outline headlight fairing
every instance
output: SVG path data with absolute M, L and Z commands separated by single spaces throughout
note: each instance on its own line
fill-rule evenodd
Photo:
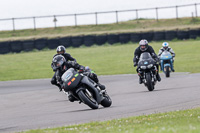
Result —
M 146 69 L 148 67 L 144 66 L 140 66 L 141 69 Z
M 153 64 L 151 64 L 146 67 L 148 68 L 152 68 L 153 66 Z

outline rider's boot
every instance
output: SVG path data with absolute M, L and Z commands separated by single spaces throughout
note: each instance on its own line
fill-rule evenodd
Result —
M 174 65 L 172 63 L 172 72 L 175 72 Z
M 139 84 L 142 84 L 143 83 L 143 79 L 142 76 L 143 78 L 142 74 L 143 76 L 142 72 L 138 72 L 139 80 Z
M 61 86 L 60 85 L 59 88 L 58 86 L 60 93 L 62 90 Z
M 61 85 L 57 84 L 55 84 L 59 89 L 59 90 L 61 93 L 62 89 Z
M 171 68 L 172 72 L 175 72 L 174 65 L 174 59 L 171 64 L 172 66 L 172 70 Z
M 139 78 L 139 84 L 142 84 L 143 82 L 143 80 L 140 76 Z
M 161 78 L 158 72 L 156 75 L 157 80 L 160 82 L 161 80 Z

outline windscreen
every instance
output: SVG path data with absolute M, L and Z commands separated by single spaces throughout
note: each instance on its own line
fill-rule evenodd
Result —
M 151 53 L 145 52 L 141 54 L 140 59 L 141 60 L 148 59 L 152 58 L 150 54 Z
M 73 73 L 74 69 L 72 68 L 68 69 L 62 76 L 62 81 L 66 82 L 67 81 L 73 76 Z
M 170 52 L 166 51 L 165 50 L 162 54 L 162 56 L 171 55 Z

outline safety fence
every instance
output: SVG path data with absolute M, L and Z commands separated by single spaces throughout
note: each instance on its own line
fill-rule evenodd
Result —
M 82 45 L 89 46 L 96 44 L 97 45 L 102 45 L 106 43 L 110 44 L 119 43 L 124 44 L 130 42 L 138 42 L 142 39 L 146 39 L 149 41 L 151 41 L 172 40 L 176 38 L 181 40 L 186 39 L 190 39 L 188 38 L 194 39 L 198 37 L 200 37 L 200 29 L 188 29 L 186 30 L 180 30 L 160 31 L 141 32 L 137 33 L 122 33 L 114 34 L 94 35 L 74 36 L 61 37 L 48 39 L 48 38 L 33 39 L 20 41 L 12 41 L 0 42 L 0 54 L 4 54 L 9 53 L 11 52 L 16 53 L 23 51 L 31 51 L 34 49 L 41 50 L 45 48 L 54 49 L 58 46 L 62 45 L 66 47 L 78 47 Z
M 159 7 L 140 9 L 122 10 L 114 11 L 96 12 L 84 13 L 70 14 L 58 15 L 40 16 L 28 17 L 12 18 L 0 19 L 0 30 L 13 30 L 13 31 L 21 29 L 32 29 L 36 30 L 38 28 L 54 27 L 69 26 L 73 26 L 93 24 L 94 25 L 110 23 L 117 23 L 121 21 L 133 20 L 135 19 L 137 20 L 141 18 L 152 18 L 158 21 L 159 19 L 168 18 L 175 18 L 177 19 L 181 17 L 198 17 L 198 15 L 199 7 L 200 3 L 193 3 L 195 4 L 179 5 L 175 6 Z

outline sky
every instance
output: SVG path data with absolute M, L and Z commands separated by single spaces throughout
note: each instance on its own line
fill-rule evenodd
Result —
M 88 13 L 123 10 L 140 9 L 160 7 L 164 7 L 190 4 L 199 3 L 197 7 L 198 16 L 200 16 L 200 4 L 200 0 L 0 0 L 0 31 L 4 30 L 23 29 L 28 29 L 33 28 L 36 26 L 37 28 L 54 27 L 53 15 L 60 15 L 73 14 Z M 56 25 L 59 26 L 72 26 L 76 24 L 74 16 L 65 16 L 59 17 L 57 16 L 57 20 Z M 109 14 L 98 14 L 98 24 L 115 23 L 116 21 L 116 13 L 111 13 Z M 96 24 L 96 20 L 94 14 L 87 15 L 77 16 L 77 25 Z M 175 8 L 166 9 L 159 9 L 159 14 L 158 12 L 159 19 L 170 18 L 176 18 L 176 12 Z M 178 12 L 179 17 L 191 17 L 193 13 L 195 17 L 195 10 L 194 5 L 186 8 L 179 8 Z M 122 12 L 118 13 L 118 17 L 119 21 L 124 21 L 136 19 L 136 12 Z M 154 8 L 153 10 L 139 11 L 137 16 L 140 18 L 156 18 L 156 13 Z M 13 27 L 13 22 L 11 18 L 20 18 L 22 17 L 32 17 L 29 19 L 15 19 Z M 47 18 L 36 18 L 35 23 L 34 27 L 34 21 L 33 17 L 37 17 L 40 16 L 51 16 Z
M 0 19 L 8 18 L 25 17 L 40 16 L 53 15 L 66 14 L 85 13 L 90 12 L 109 11 L 118 10 L 137 9 L 155 7 L 172 6 L 176 5 L 189 4 L 196 3 L 200 3 L 200 0 L 0 0 L 1 4 L 0 5 Z

